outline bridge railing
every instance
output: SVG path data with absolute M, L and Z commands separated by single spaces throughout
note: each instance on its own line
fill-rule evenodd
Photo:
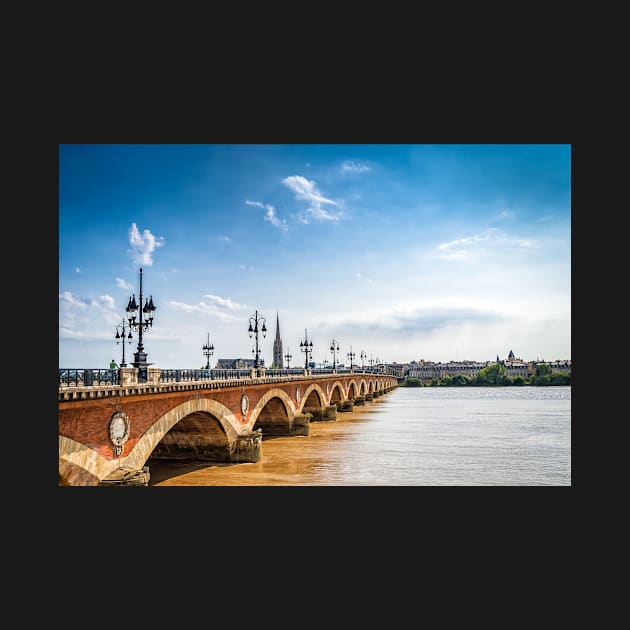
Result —
M 248 379 L 252 377 L 252 369 L 160 369 L 159 374 L 159 383 L 170 383 L 215 380 Z M 121 369 L 96 369 L 59 369 L 59 387 L 76 387 L 121 385 Z M 326 368 L 309 368 L 310 375 L 343 374 L 353 373 L 358 374 L 380 374 L 387 373 L 384 369 L 372 367 L 368 368 L 337 368 L 334 372 L 330 366 Z M 304 367 L 299 368 L 265 369 L 265 377 L 299 376 L 304 374 Z
M 59 382 L 59 386 L 73 386 L 77 387 L 90 386 L 120 385 L 118 369 L 103 369 L 97 368 L 95 369 L 58 369 Z
M 160 383 L 166 383 L 211 380 L 223 380 L 249 378 L 251 374 L 250 369 L 162 369 L 160 372 Z
M 290 368 L 272 369 L 270 368 L 265 370 L 265 375 L 273 377 L 276 376 L 287 376 L 304 375 L 304 370 L 303 366 L 298 368 Z

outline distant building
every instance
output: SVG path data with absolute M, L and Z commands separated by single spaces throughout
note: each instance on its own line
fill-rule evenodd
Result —
M 459 375 L 464 375 L 472 378 L 476 376 L 480 370 L 493 363 L 489 361 L 483 362 L 479 362 L 467 360 L 461 361 L 451 361 L 446 363 L 421 360 L 414 365 L 410 365 L 408 376 L 423 379 L 430 380 L 433 378 L 443 379 L 447 376 L 452 377 Z
M 254 367 L 255 359 L 248 359 L 238 358 L 236 359 L 218 359 L 214 369 L 248 369 Z M 259 359 L 259 364 L 264 367 L 264 359 Z
M 534 373 L 534 367 L 532 362 L 527 363 L 520 358 L 515 356 L 512 350 L 510 350 L 507 359 L 502 361 L 496 361 L 506 368 L 506 376 L 513 378 L 516 376 L 521 376 L 524 378 L 529 378 Z
M 273 359 L 272 364 L 278 369 L 283 369 L 283 350 L 281 338 L 280 339 L 279 320 L 278 314 L 277 312 L 276 334 L 273 346 Z
M 554 361 L 539 361 L 533 362 L 534 368 L 538 365 L 546 365 L 550 366 L 552 373 L 566 373 L 571 374 L 571 368 L 572 364 L 571 360 L 559 360 Z
M 453 377 L 459 374 L 474 378 L 480 370 L 495 363 L 502 365 L 506 371 L 506 376 L 513 378 L 517 376 L 521 376 L 526 379 L 530 378 L 535 372 L 537 365 L 550 365 L 552 373 L 561 372 L 571 374 L 571 360 L 557 360 L 553 362 L 543 361 L 526 361 L 516 356 L 511 349 L 505 360 L 501 360 L 497 354 L 496 361 L 479 362 L 467 360 L 462 361 L 436 362 L 421 360 L 417 362 L 413 361 L 404 368 L 407 376 L 423 379 L 427 381 L 433 378 L 443 379 L 447 376 Z

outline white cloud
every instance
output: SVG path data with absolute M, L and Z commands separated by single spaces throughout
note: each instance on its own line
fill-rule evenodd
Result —
M 75 270 L 76 273 L 80 273 L 81 271 L 79 267 L 76 267 Z
M 221 235 L 216 237 L 218 238 L 216 239 L 228 242 L 231 242 L 232 239 L 229 236 L 225 235 Z
M 281 182 L 284 184 L 296 193 L 296 198 L 306 200 L 312 202 L 331 204 L 336 205 L 334 201 L 326 198 L 319 192 L 314 181 L 309 180 L 302 176 L 294 175 L 286 178 Z
M 118 287 L 124 289 L 128 290 L 132 290 L 132 285 L 123 279 L 118 277 L 116 277 L 116 283 Z
M 147 229 L 143 230 L 141 235 L 139 231 L 135 222 L 133 222 L 129 230 L 129 241 L 131 248 L 128 252 L 134 261 L 139 264 L 152 266 L 153 262 L 152 255 L 156 248 L 164 246 L 164 237 L 157 238 Z
M 114 298 L 108 295 L 103 295 L 98 297 L 97 304 L 103 308 L 108 309 L 113 309 L 115 305 L 114 302 Z
M 301 223 L 308 224 L 311 218 L 318 220 L 330 220 L 335 221 L 339 219 L 341 215 L 340 213 L 332 213 L 322 208 L 322 204 L 326 204 L 338 206 L 336 202 L 323 196 L 323 195 L 318 189 L 315 182 L 299 175 L 294 175 L 285 178 L 282 182 L 287 187 L 295 192 L 295 198 L 309 202 L 309 207 L 297 217 Z
M 68 311 L 73 310 L 83 310 L 89 307 L 106 311 L 112 311 L 115 307 L 115 302 L 113 297 L 106 294 L 102 295 L 95 299 L 94 298 L 87 300 L 79 298 L 74 295 L 69 291 L 65 291 L 59 295 L 60 303 L 61 307 Z
M 359 173 L 366 172 L 372 170 L 366 164 L 359 162 L 351 161 L 347 160 L 342 163 L 341 167 L 341 171 L 345 173 L 349 172 L 352 173 Z
M 90 340 L 102 338 L 110 340 L 110 333 L 106 330 L 111 326 L 115 326 L 120 320 L 122 315 L 116 311 L 115 301 L 112 296 L 105 294 L 95 298 L 83 299 L 76 296 L 71 291 L 65 291 L 59 295 L 59 317 L 60 321 L 59 336 L 68 339 L 81 339 Z
M 248 205 L 262 208 L 266 210 L 265 220 L 269 221 L 273 225 L 282 231 L 286 232 L 288 229 L 285 219 L 279 219 L 273 206 L 269 204 L 264 204 L 257 201 L 253 201 L 247 200 L 244 202 Z
M 466 260 L 470 259 L 474 251 L 483 249 L 505 247 L 515 249 L 537 249 L 542 246 L 538 241 L 528 238 L 515 237 L 507 234 L 497 228 L 489 228 L 481 233 L 439 244 L 436 249 L 440 252 L 439 257 L 446 260 Z
M 202 301 L 197 304 L 188 304 L 169 300 L 168 305 L 175 310 L 180 312 L 197 314 L 212 315 L 223 321 L 239 321 L 243 316 L 233 314 L 247 308 L 247 306 L 234 302 L 228 298 L 223 297 L 210 294 L 207 294 L 202 297 L 207 301 Z
M 218 296 L 210 294 L 203 295 L 203 297 L 209 300 L 213 304 L 219 307 L 224 308 L 230 310 L 239 310 L 245 308 L 245 306 L 238 303 L 234 302 L 228 298 L 225 298 Z
M 81 309 L 87 308 L 88 303 L 76 297 L 69 291 L 65 291 L 59 295 L 60 301 L 62 306 L 69 307 L 75 307 Z

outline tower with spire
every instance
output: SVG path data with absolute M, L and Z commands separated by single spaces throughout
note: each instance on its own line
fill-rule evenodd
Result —
M 283 368 L 283 353 L 282 342 L 280 336 L 279 322 L 278 311 L 277 313 L 276 333 L 273 348 L 273 364 L 276 368 L 281 369 Z

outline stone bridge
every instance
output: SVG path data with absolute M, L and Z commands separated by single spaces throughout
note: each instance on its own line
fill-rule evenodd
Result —
M 131 384 L 59 388 L 59 485 L 81 486 L 92 485 L 148 485 L 150 471 L 146 464 L 149 457 L 188 461 L 229 462 L 254 462 L 260 459 L 263 439 L 276 436 L 308 435 L 311 421 L 335 421 L 338 412 L 351 412 L 354 406 L 370 401 L 397 387 L 398 379 L 392 375 L 359 373 L 299 376 L 244 378 L 239 380 Z

